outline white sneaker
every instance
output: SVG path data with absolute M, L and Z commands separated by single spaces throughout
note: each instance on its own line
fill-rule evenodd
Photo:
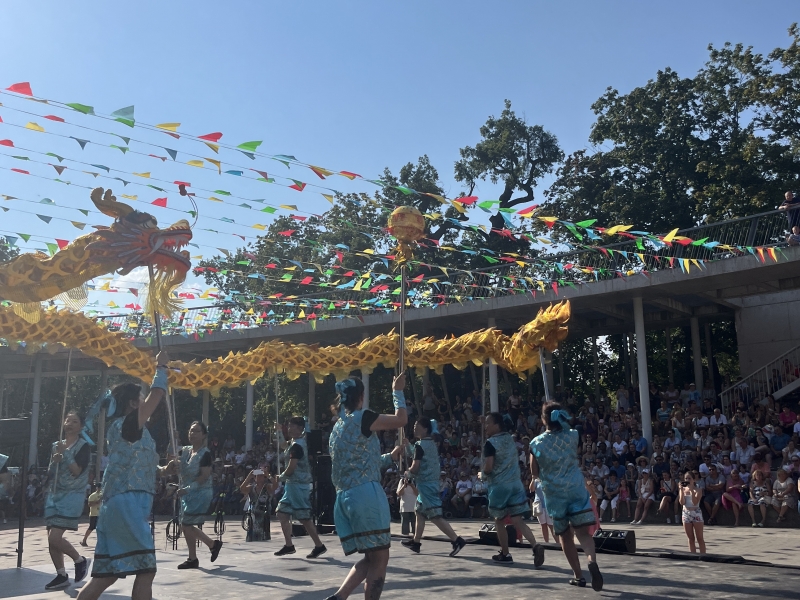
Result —
M 667 524 L 672 524 L 672 522 L 670 518 L 667 518 L 666 521 Z
M 598 519 L 599 523 L 602 523 L 603 522 L 603 518 L 601 517 L 599 518 Z
M 613 517 L 611 520 L 611 523 L 615 523 L 616 521 L 615 517 L 614 519 Z
M 631 522 L 630 525 L 638 525 L 639 523 L 640 522 L 635 520 Z

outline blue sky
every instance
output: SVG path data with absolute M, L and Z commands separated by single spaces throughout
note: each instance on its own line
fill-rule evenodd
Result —
M 437 168 L 449 197 L 462 190 L 451 176 L 459 147 L 477 142 L 479 126 L 509 98 L 517 112 L 555 133 L 566 153 L 585 147 L 593 116 L 589 106 L 609 86 L 628 91 L 668 66 L 689 77 L 705 63 L 708 43 L 742 42 L 763 53 L 788 42 L 786 28 L 800 17 L 797 2 L 492 2 L 210 2 L 102 2 L 56 3 L 27 0 L 4 3 L 1 24 L 0 89 L 21 81 L 30 81 L 37 96 L 90 105 L 100 114 L 135 104 L 137 121 L 145 123 L 181 122 L 181 131 L 197 134 L 221 131 L 227 144 L 263 139 L 262 152 L 293 155 L 304 162 L 376 178 L 386 165 L 394 170 L 426 153 Z M 46 115 L 49 107 L 2 96 L 0 139 L 11 138 L 18 147 L 61 155 L 130 172 L 152 171 L 154 177 L 190 181 L 209 189 L 236 189 L 245 197 L 296 205 L 301 212 L 322 212 L 328 203 L 317 193 L 244 182 L 186 166 L 184 153 L 194 147 L 200 156 L 216 157 L 212 152 L 162 135 L 61 111 L 70 123 L 84 124 L 181 149 L 178 161 L 164 162 L 111 149 L 109 135 L 68 133 L 70 127 L 17 113 L 15 107 Z M 57 205 L 44 208 L 12 201 L 0 222 L 0 233 L 23 232 L 46 238 L 72 239 L 81 232 L 64 220 L 45 224 L 29 211 L 96 224 L 108 224 L 102 216 L 81 217 L 74 207 L 91 208 L 86 190 L 0 170 L 0 193 L 37 201 L 48 196 Z M 233 249 L 242 242 L 231 233 L 253 236 L 252 223 L 269 223 L 268 215 L 201 201 L 198 228 L 211 227 L 224 233 L 197 232 L 193 254 L 211 255 L 219 247 Z M 248 159 L 223 150 L 217 159 L 323 185 L 310 171 Z M 83 150 L 73 141 L 8 126 L 30 120 L 53 132 L 106 141 Z M 370 191 L 371 186 L 337 177 L 334 187 L 343 191 Z M 77 171 L 70 180 L 83 185 L 109 185 Z M 162 194 L 130 187 L 124 190 L 147 202 Z M 53 168 L 29 162 L 30 172 L 57 178 Z M 181 217 L 176 211 L 152 210 L 162 224 Z M 496 190 L 486 183 L 476 193 L 483 199 L 496 198 Z M 0 156 L 0 167 L 29 168 L 6 156 Z M 169 206 L 189 210 L 170 187 Z M 224 216 L 235 219 L 235 225 L 212 220 Z

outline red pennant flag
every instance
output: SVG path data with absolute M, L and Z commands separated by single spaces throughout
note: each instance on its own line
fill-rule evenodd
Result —
M 518 215 L 528 215 L 535 211 L 538 206 L 539 205 L 534 204 L 529 207 L 522 209 L 517 212 Z
M 415 278 L 410 281 L 414 283 L 419 283 L 423 281 L 424 276 L 425 275 L 421 274 Z
M 352 180 L 356 178 L 361 178 L 362 176 L 358 174 L 346 171 L 340 171 L 339 174 L 348 178 Z
M 23 174 L 30 175 L 30 174 L 28 171 L 20 169 L 14 168 L 12 168 L 11 171 L 12 171 Z
M 350 277 L 354 275 L 354 272 L 352 271 L 348 271 L 342 275 L 344 276 L 342 277 Z
M 308 218 L 304 216 L 291 215 L 291 218 L 298 221 L 304 221 Z
M 214 132 L 216 133 L 212 133 L 204 135 L 198 137 L 198 139 L 205 140 L 212 142 L 218 142 L 221 138 L 224 135 L 220 132 Z
M 57 239 L 55 240 L 58 245 L 59 249 L 62 250 L 67 246 L 68 246 L 69 242 L 68 240 Z
M 191 185 L 189 182 L 179 181 L 176 180 L 175 182 L 174 180 L 174 184 L 180 186 L 182 185 L 186 187 L 191 187 Z
M 301 285 L 306 285 L 310 284 L 313 280 L 313 277 L 309 276 L 307 276 L 300 281 Z
M 62 118 L 55 115 L 47 115 L 43 118 L 53 121 L 60 122 L 64 122 L 66 121 Z
M 278 232 L 278 234 L 283 236 L 285 237 L 289 237 L 298 230 L 286 230 Z
M 454 201 L 466 205 L 470 205 L 475 203 L 478 199 L 478 197 L 474 196 L 469 196 L 467 197 L 458 198 L 454 199 Z
M 0 145 L 4 146 L 13 147 L 14 147 L 14 142 L 8 139 L 2 139 L 4 140 L 0 140 Z
M 272 269 L 276 269 L 277 267 L 278 266 L 274 263 L 270 263 L 266 265 L 265 264 L 265 268 Z
M 292 185 L 287 187 L 302 192 L 306 186 L 306 183 L 300 182 L 301 181 L 292 180 L 296 182 Z
M 129 288 L 129 292 L 138 298 L 139 290 L 136 288 Z
M 150 204 L 157 206 L 166 208 L 167 206 L 167 198 L 158 198 L 155 200 Z
M 23 95 L 33 96 L 31 88 L 29 82 L 20 82 L 22 83 L 17 83 L 10 86 L 5 90 Z
M 262 176 L 265 179 L 269 179 L 268 173 L 266 172 L 254 169 L 250 169 Z
M 556 282 L 552 282 L 551 287 L 552 285 L 552 288 L 556 294 L 557 296 L 558 294 L 558 285 Z
M 335 253 L 337 257 L 337 259 L 341 264 L 343 261 L 343 253 L 339 251 L 336 251 Z

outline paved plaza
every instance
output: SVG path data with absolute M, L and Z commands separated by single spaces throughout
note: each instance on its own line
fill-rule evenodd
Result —
M 599 561 L 605 577 L 605 588 L 600 594 L 566 585 L 571 573 L 562 553 L 548 550 L 543 568 L 534 569 L 529 549 L 513 548 L 514 565 L 494 565 L 490 559 L 496 548 L 470 543 L 456 559 L 447 557 L 451 545 L 440 541 L 425 541 L 420 555 L 411 554 L 394 539 L 384 599 L 423 598 L 431 594 L 463 598 L 533 598 L 544 593 L 551 599 L 596 597 L 601 598 L 797 598 L 800 594 L 800 572 L 782 567 L 796 565 L 800 542 L 797 530 L 706 527 L 709 553 L 744 555 L 747 559 L 768 562 L 777 566 L 756 566 L 648 557 L 599 554 Z M 271 541 L 247 544 L 238 523 L 229 521 L 220 558 L 212 566 L 205 551 L 200 551 L 201 569 L 196 571 L 177 571 L 177 565 L 185 559 L 185 547 L 179 551 L 165 550 L 164 522 L 157 524 L 158 574 L 155 581 L 154 598 L 173 599 L 261 598 L 295 600 L 324 599 L 336 589 L 356 558 L 344 556 L 335 536 L 323 536 L 330 552 L 314 562 L 303 558 L 313 545 L 308 536 L 296 539 L 297 554 L 279 559 L 271 554 L 281 546 L 278 523 L 273 523 Z M 43 528 L 38 520 L 32 520 L 25 539 L 24 569 L 15 569 L 17 532 L 9 523 L 0 532 L 0 598 L 63 599 L 77 595 L 76 587 L 54 592 L 43 592 L 43 587 L 53 576 Z M 637 551 L 644 554 L 685 550 L 683 528 L 665 525 L 637 527 Z M 110 588 L 105 599 L 129 598 L 132 580 L 122 580 Z M 467 538 L 477 538 L 479 522 L 457 522 L 454 528 Z M 71 532 L 67 537 L 77 546 L 80 536 Z M 86 556 L 91 556 L 93 536 Z M 362 590 L 351 598 L 363 598 Z

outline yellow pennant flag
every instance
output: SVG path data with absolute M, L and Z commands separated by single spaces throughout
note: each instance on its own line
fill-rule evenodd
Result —
M 632 225 L 616 225 L 608 229 L 603 232 L 605 235 L 612 236 L 620 232 L 626 231 L 632 228 Z
M 691 261 L 699 270 L 701 267 L 701 266 L 697 259 L 691 259 Z
M 448 200 L 440 195 L 429 193 L 427 193 L 423 194 L 434 198 L 440 202 L 440 203 L 444 204 L 448 202 Z
M 212 196 L 208 198 L 209 201 L 220 202 L 224 202 L 224 201 L 218 198 Z
M 177 129 L 182 124 L 178 123 L 161 123 L 163 124 L 158 124 L 154 127 L 165 130 L 173 132 L 175 132 Z
M 220 152 L 219 151 L 219 145 L 209 142 L 203 142 L 211 149 L 216 153 Z
M 138 195 L 131 195 L 121 194 L 121 197 L 124 198 L 135 201 L 138 200 Z
M 679 228 L 675 228 L 666 235 L 663 239 L 664 242 L 671 242 L 674 240 L 675 236 L 679 230 Z
M 460 203 L 453 202 L 451 201 L 450 203 L 459 213 L 464 214 L 466 213 L 466 208 Z
M 681 259 L 687 274 L 688 273 L 690 272 L 690 263 L 689 259 Z
M 27 129 L 39 132 L 45 132 L 44 128 L 34 122 L 28 122 L 25 127 Z
M 221 162 L 210 158 L 206 158 L 205 160 L 206 160 L 212 164 L 214 164 L 218 169 L 218 173 L 221 174 Z
M 280 208 L 284 208 L 283 209 L 296 211 L 298 210 L 297 206 L 293 205 L 280 205 Z
M 150 172 L 146 172 L 142 173 L 133 172 L 133 175 L 145 178 L 150 178 Z
M 186 163 L 187 165 L 196 167 L 201 168 L 204 166 L 204 162 L 200 160 L 191 160 Z
M 362 289 L 363 280 L 361 279 L 359 279 L 356 284 L 352 289 L 354 290 L 352 291 L 358 291 Z
M 324 198 L 332 204 L 334 203 L 333 200 L 333 196 L 328 194 L 321 194 Z
M 194 255 L 196 256 L 191 256 L 191 259 L 194 260 L 201 260 L 203 259 L 203 255 Z
M 298 315 L 298 319 L 301 319 L 306 317 L 306 315 L 303 309 L 302 308 L 300 312 Z
M 259 224 L 255 224 L 251 227 L 260 230 L 265 230 L 266 227 L 263 225 Z

